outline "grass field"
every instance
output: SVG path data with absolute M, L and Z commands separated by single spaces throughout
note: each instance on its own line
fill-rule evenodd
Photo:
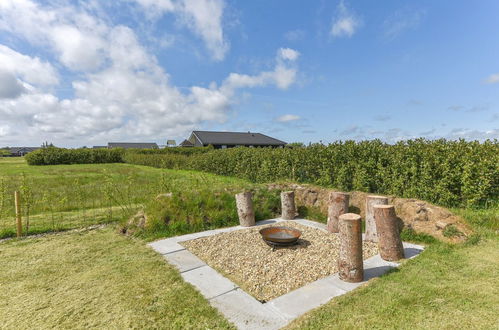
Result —
M 33 194 L 43 194 L 43 189 L 53 189 L 57 191 L 73 191 L 75 179 L 85 183 L 84 187 L 91 190 L 113 177 L 114 184 L 122 190 L 139 185 L 144 186 L 128 192 L 133 203 L 140 204 L 152 199 L 159 193 L 174 191 L 180 194 L 178 198 L 167 199 L 155 209 L 161 221 L 173 216 L 181 218 L 181 222 L 162 222 L 158 230 L 131 238 L 119 235 L 112 224 L 104 229 L 0 242 L 0 328 L 30 328 L 35 324 L 41 328 L 211 328 L 225 328 L 231 326 L 160 257 L 145 247 L 145 240 L 215 226 L 228 225 L 222 221 L 233 212 L 233 200 L 224 199 L 235 190 L 256 187 L 244 181 L 196 172 L 165 170 L 122 164 L 28 167 L 20 159 L 0 160 L 1 176 L 10 180 L 9 190 L 19 175 L 26 172 L 36 184 L 32 186 Z M 428 246 L 425 252 L 417 258 L 406 262 L 401 268 L 388 274 L 297 319 L 288 327 L 313 329 L 386 328 L 497 328 L 497 311 L 499 307 L 499 239 L 498 234 L 499 208 L 484 209 L 453 209 L 467 220 L 477 233 L 466 244 L 449 245 L 415 235 L 405 235 L 406 239 L 423 239 Z M 93 218 L 88 208 L 93 197 L 84 197 L 81 206 L 54 208 L 63 219 L 76 218 L 70 225 L 81 224 L 81 213 L 86 211 L 89 221 L 106 222 L 106 218 Z M 261 205 L 270 209 L 275 203 L 272 196 L 263 195 Z M 196 219 L 208 210 L 213 222 Z M 48 215 L 37 208 L 31 220 Z M 118 211 L 125 202 L 115 201 L 109 204 Z M 179 192 L 187 193 L 192 198 L 187 198 Z M 108 212 L 108 206 L 104 206 L 102 212 Z
M 0 329 L 46 329 L 50 328 L 79 329 L 95 328 L 118 329 L 141 329 L 230 328 L 229 323 L 213 309 L 199 293 L 181 279 L 179 273 L 166 263 L 162 257 L 146 247 L 143 241 L 130 239 L 120 235 L 109 229 L 75 233 L 64 233 L 35 239 L 17 240 L 0 243 L 0 256 L 2 265 L 0 269 Z
M 0 238 L 14 236 L 15 232 L 14 190 L 20 190 L 23 198 L 24 225 L 29 217 L 29 234 L 70 229 L 94 224 L 118 221 L 130 215 L 137 207 L 154 199 L 157 194 L 181 190 L 195 195 L 197 191 L 208 190 L 241 189 L 254 186 L 243 180 L 189 171 L 175 171 L 128 164 L 102 164 L 35 166 L 28 166 L 23 158 L 0 158 Z

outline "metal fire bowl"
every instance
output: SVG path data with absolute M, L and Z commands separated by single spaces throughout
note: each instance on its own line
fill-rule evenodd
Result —
M 273 244 L 282 246 L 283 245 L 291 245 L 296 243 L 298 239 L 301 235 L 301 231 L 293 228 L 281 226 L 279 227 L 269 227 L 262 229 L 259 231 L 264 241 Z

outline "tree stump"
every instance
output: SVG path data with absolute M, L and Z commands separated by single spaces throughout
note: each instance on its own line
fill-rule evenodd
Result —
M 367 196 L 366 200 L 365 227 L 366 225 L 365 237 L 365 241 L 378 242 L 376 227 L 376 223 L 374 217 L 374 205 L 388 205 L 388 198 L 383 196 Z
M 404 258 L 404 251 L 402 242 L 400 236 L 394 205 L 374 205 L 374 215 L 376 224 L 379 248 L 382 259 L 389 261 L 395 261 Z
M 328 212 L 327 227 L 328 231 L 332 233 L 337 233 L 339 230 L 339 216 L 348 212 L 349 206 L 349 194 L 342 192 L 331 192 L 329 198 Z
M 252 196 L 252 192 L 243 192 L 236 195 L 236 203 L 239 220 L 241 226 L 246 227 L 255 226 L 255 216 L 253 207 Z
M 286 192 L 281 192 L 281 218 L 287 220 L 292 220 L 294 219 L 296 215 L 295 200 L 295 196 L 294 191 L 284 191 Z
M 340 279 L 347 282 L 361 282 L 363 279 L 363 266 L 362 243 L 361 220 L 361 216 L 353 213 L 347 213 L 339 216 L 339 234 L 340 246 L 338 262 L 339 276 Z

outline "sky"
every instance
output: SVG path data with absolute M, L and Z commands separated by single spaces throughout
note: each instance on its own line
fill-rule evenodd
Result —
M 478 140 L 499 139 L 499 0 L 464 1 L 344 0 L 339 1 L 263 0 L 242 1 L 228 0 L 122 0 L 110 1 L 88 0 L 0 0 L 0 146 L 38 146 L 47 141 L 62 147 L 104 145 L 108 142 L 156 142 L 163 145 L 172 138 L 179 143 L 193 130 L 260 132 L 288 142 L 330 142 L 338 140 L 380 139 L 389 143 L 417 137 Z

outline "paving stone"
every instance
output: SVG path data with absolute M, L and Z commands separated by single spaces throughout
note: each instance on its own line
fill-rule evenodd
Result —
M 186 250 L 175 252 L 164 255 L 165 259 L 170 263 L 176 267 L 181 273 L 187 271 L 206 265 L 204 262 L 193 254 Z
M 252 297 L 240 289 L 236 289 L 220 296 L 214 298 L 210 300 L 210 304 L 216 308 L 230 321 L 235 324 L 238 329 L 267 329 L 265 330 L 279 329 L 288 323 L 286 319 L 264 304 L 262 304 Z
M 275 299 L 272 300 L 267 304 L 283 315 L 289 320 L 291 320 L 305 313 L 314 308 L 326 303 L 335 297 L 346 293 L 346 291 L 334 285 L 333 279 L 330 276 L 316 281 L 297 289 Z
M 148 245 L 156 251 L 161 254 L 165 254 L 177 251 L 183 250 L 186 249 L 182 246 L 178 244 L 176 239 L 163 239 L 165 240 L 161 240 L 150 243 Z
M 212 268 L 208 266 L 201 266 L 203 267 L 196 268 L 192 270 L 181 273 L 184 280 L 190 283 L 196 287 L 202 294 L 206 299 L 210 299 L 221 295 L 237 288 L 238 286 L 231 281 L 220 274 Z
M 304 219 L 296 219 L 292 221 L 294 221 L 304 225 L 307 226 L 327 231 L 327 225 L 313 221 L 308 220 Z

